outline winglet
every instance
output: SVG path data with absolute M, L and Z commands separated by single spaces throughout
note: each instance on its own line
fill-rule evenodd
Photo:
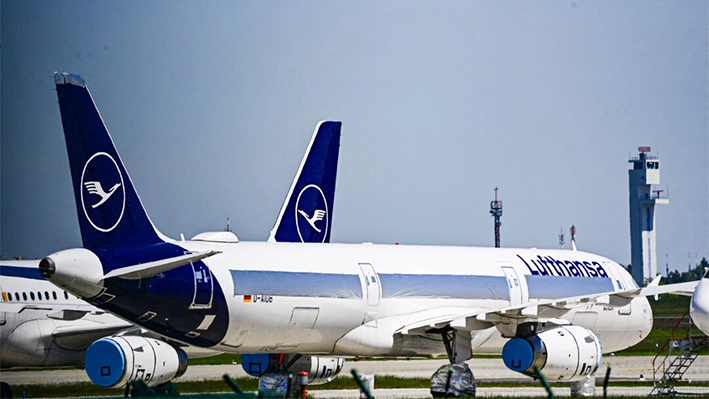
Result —
M 657 286 L 659 286 L 659 284 L 662 278 L 662 276 L 663 275 L 659 274 L 648 284 L 648 287 Z
M 321 121 L 316 127 L 304 156 L 287 195 L 268 241 L 273 242 L 329 242 L 330 238 L 339 150 L 341 126 L 341 122 L 331 121 Z
M 84 247 L 93 248 L 105 245 L 146 244 L 164 242 L 164 237 L 155 228 L 146 213 L 100 114 L 84 81 L 81 77 L 72 74 L 55 72 L 54 76 L 67 148 L 81 233 Z

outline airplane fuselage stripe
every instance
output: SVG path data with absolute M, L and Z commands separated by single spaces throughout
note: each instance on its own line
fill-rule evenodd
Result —
M 362 299 L 362 289 L 359 276 L 351 274 L 313 273 L 305 272 L 259 271 L 237 270 L 230 270 L 234 286 L 234 295 L 266 294 L 271 295 L 301 297 L 317 297 Z
M 39 269 L 36 267 L 31 268 L 14 266 L 0 265 L 0 275 L 4 276 L 17 277 L 38 280 L 45 280 L 39 273 Z
M 529 292 L 529 298 L 540 299 L 551 299 L 569 297 L 604 292 L 614 291 L 612 280 L 605 278 L 581 277 L 545 276 L 525 275 Z
M 244 295 L 261 294 L 300 297 L 317 297 L 362 299 L 362 291 L 359 275 L 346 274 L 272 271 L 230 270 L 234 285 L 234 295 Z M 461 275 L 388 274 L 387 274 L 378 274 L 381 282 L 382 298 L 431 297 L 465 299 L 490 299 L 509 300 L 509 293 L 506 278 L 497 276 Z M 611 280 L 606 278 L 573 277 L 555 276 L 539 276 L 525 275 L 529 292 L 529 298 L 551 299 L 581 295 L 614 290 Z
M 415 274 L 380 274 L 383 298 L 420 297 L 431 297 L 473 299 L 509 299 L 509 292 L 507 286 L 506 278 L 495 276 L 463 275 L 437 275 Z

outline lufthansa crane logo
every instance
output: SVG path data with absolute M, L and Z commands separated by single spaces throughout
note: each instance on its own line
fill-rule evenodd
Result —
M 97 230 L 103 232 L 110 232 L 120 223 L 125 210 L 125 189 L 123 177 L 117 164 L 112 156 L 104 152 L 98 152 L 89 158 L 84 167 L 81 178 L 81 201 L 84 214 L 91 225 Z
M 301 242 L 324 242 L 327 236 L 327 232 L 329 223 L 328 207 L 324 194 L 320 188 L 314 184 L 310 184 L 303 188 L 299 194 L 296 203 L 296 225 Z

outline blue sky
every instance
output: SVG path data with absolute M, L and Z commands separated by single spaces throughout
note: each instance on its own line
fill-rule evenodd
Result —
M 501 237 L 503 247 L 557 248 L 559 229 L 577 225 L 579 247 L 626 264 L 630 261 L 628 202 L 628 158 L 641 146 L 651 146 L 662 162 L 662 189 L 669 189 L 670 204 L 656 207 L 659 268 L 686 270 L 688 264 L 709 255 L 709 186 L 708 3 L 704 1 L 498 2 L 364 2 L 3 1 L 1 5 L 1 255 L 37 257 L 81 244 L 52 72 L 56 70 L 82 75 L 89 87 L 153 222 L 165 235 L 190 237 L 202 231 L 223 229 L 230 216 L 232 229 L 242 240 L 266 240 L 316 122 L 325 119 L 343 120 L 343 125 L 332 241 L 493 246 L 493 222 L 488 212 L 495 185 L 504 204 Z

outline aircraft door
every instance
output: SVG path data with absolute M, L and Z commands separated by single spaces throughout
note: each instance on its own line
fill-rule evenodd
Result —
M 607 272 L 612 280 L 614 290 L 618 291 L 628 289 L 624 283 L 619 275 L 620 274 L 616 269 L 612 263 L 608 262 L 604 262 L 604 268 Z M 618 314 L 627 316 L 631 314 L 632 308 L 631 304 L 629 304 L 618 308 Z
M 192 303 L 188 309 L 209 309 L 212 307 L 213 291 L 213 276 L 210 269 L 200 261 L 191 263 L 194 277 L 194 294 Z
M 359 265 L 362 271 L 364 277 L 367 302 L 368 306 L 378 306 L 380 299 L 381 291 L 379 279 L 371 264 L 367 263 L 360 263 Z
M 311 333 L 317 321 L 319 313 L 319 308 L 299 307 L 294 307 L 292 311 L 290 322 L 286 330 L 283 346 L 295 347 L 303 343 Z
M 509 291 L 510 304 L 511 306 L 520 305 L 522 302 L 522 287 L 520 281 L 516 272 L 513 267 L 502 267 L 502 270 L 505 274 Z
M 614 265 L 609 262 L 603 262 L 604 268 L 607 272 L 612 280 L 613 284 L 614 290 L 625 290 L 626 288 L 622 280 L 618 274 L 619 274 L 615 269 Z

